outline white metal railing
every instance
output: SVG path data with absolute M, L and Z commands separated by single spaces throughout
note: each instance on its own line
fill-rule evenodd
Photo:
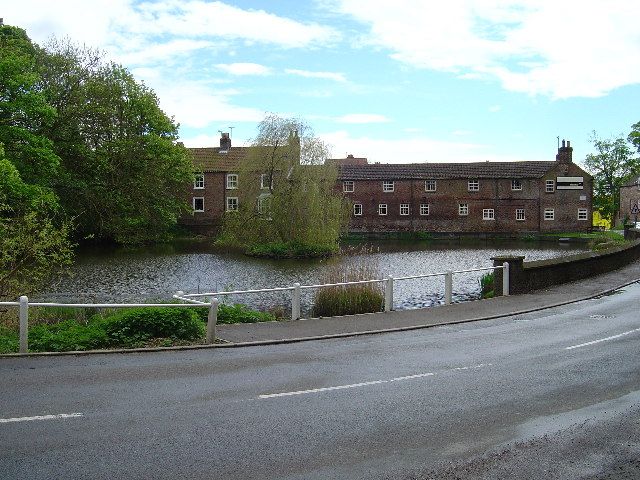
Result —
M 327 284 L 303 285 L 296 283 L 290 287 L 281 287 L 265 289 L 243 290 L 204 293 L 186 294 L 180 290 L 172 297 L 188 303 L 175 304 L 159 303 L 131 303 L 127 304 L 95 303 L 73 303 L 29 302 L 28 296 L 21 296 L 18 302 L 0 302 L 0 306 L 19 307 L 19 353 L 28 353 L 28 307 L 104 308 L 166 307 L 174 308 L 195 307 L 209 307 L 206 334 L 206 340 L 210 345 L 215 340 L 219 301 L 217 297 L 241 294 L 253 294 L 292 291 L 291 319 L 296 320 L 301 319 L 301 290 L 308 289 L 376 283 L 384 283 L 384 312 L 393 311 L 393 298 L 394 282 L 440 276 L 445 276 L 445 305 L 451 304 L 452 300 L 453 274 L 503 269 L 502 295 L 509 295 L 509 262 L 504 262 L 502 266 L 496 266 L 400 277 L 387 276 L 386 278 Z M 208 302 L 195 299 L 205 297 L 211 298 Z
M 291 291 L 291 317 L 293 321 L 301 318 L 301 290 L 308 289 L 376 283 L 383 283 L 385 292 L 384 299 L 384 312 L 393 311 L 393 300 L 394 282 L 440 276 L 445 276 L 445 304 L 451 304 L 452 300 L 453 274 L 457 274 L 491 270 L 503 270 L 502 280 L 503 278 L 502 291 L 504 296 L 509 295 L 509 265 L 507 261 L 500 266 L 496 266 L 470 269 L 400 277 L 387 276 L 383 279 L 376 279 L 326 284 L 302 285 L 295 282 L 293 286 L 262 289 L 213 292 L 186 294 L 180 290 L 172 297 L 188 302 L 198 302 L 201 306 L 209 303 L 195 300 L 197 298 L 214 298 L 232 295 L 269 293 L 276 292 Z

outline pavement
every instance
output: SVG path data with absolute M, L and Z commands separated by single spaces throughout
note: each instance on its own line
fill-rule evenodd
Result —
M 404 310 L 326 318 L 318 318 L 250 324 L 217 325 L 217 337 L 227 342 L 216 346 L 233 346 L 296 342 L 317 339 L 335 338 L 425 328 L 441 325 L 463 323 L 526 313 L 597 297 L 603 295 L 640 280 L 640 261 L 636 261 L 620 269 L 579 281 L 550 287 L 527 294 L 500 297 L 420 309 Z

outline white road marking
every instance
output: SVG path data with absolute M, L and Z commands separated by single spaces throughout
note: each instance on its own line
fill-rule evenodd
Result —
M 54 414 L 35 416 L 27 417 L 5 418 L 0 418 L 0 424 L 5 423 L 23 422 L 27 421 L 46 420 L 52 420 L 63 419 L 83 417 L 83 413 L 70 413 L 68 414 Z
M 616 335 L 600 339 L 585 343 L 577 345 L 570 346 L 565 348 L 565 350 L 570 350 L 583 347 L 592 345 L 607 341 L 616 339 L 640 331 L 640 327 L 636 329 L 632 330 Z
M 395 382 L 413 379 L 428 377 L 438 375 L 434 372 L 429 372 L 425 373 L 417 374 L 384 380 L 378 380 L 346 385 L 335 386 L 297 391 L 258 395 L 258 398 L 263 399 L 306 394 L 324 392 L 328 391 L 348 389 L 361 387 Z M 482 368 L 493 364 L 480 364 L 478 365 L 454 368 L 447 371 L 458 371 Z

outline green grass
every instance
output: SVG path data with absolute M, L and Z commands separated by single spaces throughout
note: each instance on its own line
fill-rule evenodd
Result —
M 219 303 L 218 310 L 217 324 L 253 323 L 275 321 L 279 319 L 279 318 L 276 314 L 268 312 L 262 312 L 250 309 L 246 305 L 240 304 L 228 305 Z M 197 310 L 200 320 L 206 323 L 208 319 L 209 308 L 197 309 Z
M 483 274 L 479 281 L 481 289 L 481 298 L 485 299 L 486 298 L 494 298 L 494 273 L 492 272 Z

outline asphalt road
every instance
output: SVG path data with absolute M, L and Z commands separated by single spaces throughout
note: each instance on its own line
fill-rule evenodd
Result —
M 390 334 L 249 348 L 66 357 L 0 359 L 0 479 L 137 478 L 306 479 L 355 478 L 636 478 L 640 477 L 640 284 L 633 284 L 613 295 L 516 317 Z

